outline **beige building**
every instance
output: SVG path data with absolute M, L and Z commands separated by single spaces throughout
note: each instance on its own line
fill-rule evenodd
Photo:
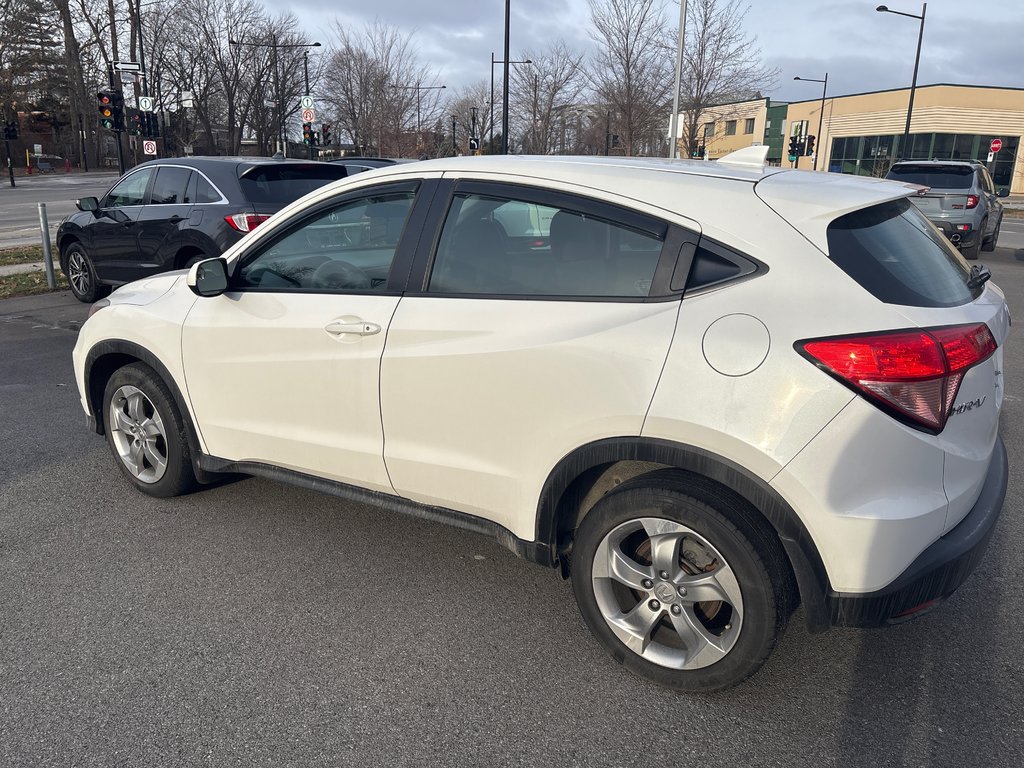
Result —
M 768 100 L 764 98 L 717 105 L 703 112 L 699 117 L 697 133 L 698 152 L 700 147 L 704 148 L 702 155 L 714 160 L 740 148 L 762 143 L 764 134 Z M 678 153 L 680 157 L 687 157 L 686 126 L 686 114 L 680 116 Z
M 762 100 L 725 105 L 707 110 L 701 117 L 702 125 L 710 125 L 707 156 L 712 160 L 740 147 L 764 143 L 774 144 L 782 137 L 781 165 L 790 166 L 786 149 L 790 135 L 815 135 L 819 170 L 882 176 L 896 159 L 978 159 L 987 163 L 991 139 L 1001 139 L 1002 147 L 989 166 L 997 186 L 1014 194 L 1024 194 L 1024 89 L 966 85 L 936 84 L 917 87 L 911 125 L 910 147 L 901 148 L 909 97 L 908 88 L 825 98 L 823 117 L 820 99 L 789 103 L 782 118 L 779 107 Z M 756 122 L 751 135 L 739 129 L 731 135 L 728 122 L 736 117 L 737 125 L 752 117 Z M 813 160 L 809 155 L 797 158 L 796 167 L 811 170 Z

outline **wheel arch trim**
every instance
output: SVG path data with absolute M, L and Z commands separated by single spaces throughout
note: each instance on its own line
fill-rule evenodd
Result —
M 558 538 L 564 520 L 576 511 L 570 489 L 576 480 L 602 467 L 622 461 L 650 462 L 695 473 L 719 483 L 737 493 L 766 519 L 779 536 L 795 576 L 804 606 L 808 629 L 813 632 L 824 631 L 830 624 L 826 601 L 830 586 L 824 564 L 808 530 L 794 510 L 770 484 L 729 459 L 699 447 L 656 438 L 629 437 L 601 439 L 581 446 L 564 457 L 549 474 L 543 486 L 537 509 L 536 541 L 553 553 L 558 553 Z M 558 565 L 557 559 L 549 565 Z
M 87 354 L 84 367 L 85 396 L 91 425 L 97 434 L 104 435 L 103 417 L 101 412 L 103 391 L 110 374 L 124 365 L 118 365 L 101 381 L 94 376 L 94 369 L 105 359 L 115 358 L 124 364 L 132 364 L 125 359 L 131 358 L 152 368 L 168 388 L 184 423 L 194 470 L 200 483 L 211 482 L 210 475 L 199 467 L 198 459 L 203 451 L 198 431 L 195 427 L 190 409 L 173 376 L 160 359 L 147 349 L 136 343 L 121 339 L 106 339 L 95 344 Z

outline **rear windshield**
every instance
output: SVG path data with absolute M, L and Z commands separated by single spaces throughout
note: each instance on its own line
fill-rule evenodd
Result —
M 969 189 L 972 185 L 974 171 L 972 167 L 959 165 L 940 166 L 927 165 L 901 164 L 893 167 L 888 173 L 886 178 L 927 186 L 934 189 L 963 190 Z
M 255 204 L 267 204 L 283 206 L 328 183 L 346 177 L 347 173 L 344 166 L 336 165 L 305 165 L 288 163 L 279 165 L 266 165 L 248 169 L 240 179 L 240 185 L 243 193 L 248 201 Z
M 967 285 L 971 270 L 961 255 L 906 198 L 856 211 L 838 218 L 829 225 L 827 232 L 829 258 L 874 296 L 885 303 L 923 307 L 941 307 L 961 305 L 975 299 L 982 289 L 971 290 Z

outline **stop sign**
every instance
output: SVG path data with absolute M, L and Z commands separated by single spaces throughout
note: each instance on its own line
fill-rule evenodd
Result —
M 994 153 L 998 153 L 1001 149 L 1002 145 L 1001 139 L 997 138 L 991 140 L 990 147 L 990 151 Z

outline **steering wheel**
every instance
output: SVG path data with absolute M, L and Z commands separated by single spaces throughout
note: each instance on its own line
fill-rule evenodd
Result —
M 337 260 L 330 260 L 323 264 L 314 271 L 310 278 L 311 287 L 328 290 L 338 290 L 342 289 L 355 290 L 366 290 L 372 287 L 371 279 L 363 270 L 347 261 Z

